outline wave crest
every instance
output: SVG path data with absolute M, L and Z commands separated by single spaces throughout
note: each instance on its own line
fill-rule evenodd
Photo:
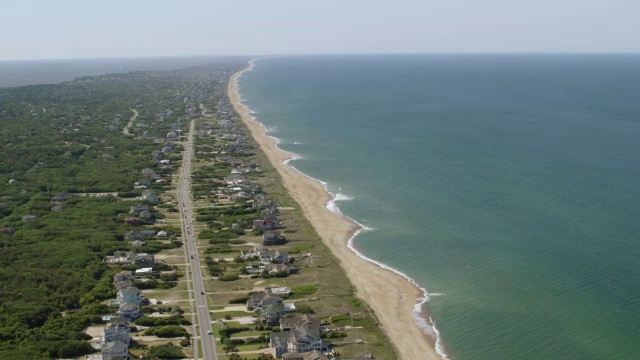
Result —
M 348 195 L 340 193 L 337 193 L 335 196 L 334 201 L 343 201 L 354 200 L 355 198 L 355 197 Z

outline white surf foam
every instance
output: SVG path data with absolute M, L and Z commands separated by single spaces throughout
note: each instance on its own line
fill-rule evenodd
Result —
M 364 231 L 374 231 L 375 229 L 369 227 L 342 213 L 340 209 L 336 204 L 336 201 L 343 201 L 352 200 L 355 198 L 339 193 L 335 194 L 330 191 L 327 183 L 323 181 L 310 176 L 300 171 L 289 163 L 290 161 L 302 159 L 302 157 L 294 153 L 283 150 L 279 147 L 281 140 L 267 133 L 276 127 L 268 128 L 255 117 L 251 116 L 259 125 L 265 129 L 265 134 L 275 140 L 275 147 L 279 150 L 289 154 L 291 156 L 282 163 L 301 175 L 319 183 L 323 186 L 326 192 L 330 195 L 330 199 L 326 204 L 327 209 L 341 216 L 358 225 L 359 228 L 348 241 L 348 248 L 361 258 L 382 268 L 391 271 L 404 278 L 411 284 L 420 290 L 422 295 L 417 298 L 412 312 L 412 316 L 417 326 L 427 335 L 434 339 L 435 343 L 435 350 L 442 360 L 449 360 L 441 340 L 439 331 L 437 329 L 433 320 L 430 316 L 427 318 L 423 312 L 423 307 L 429 300 L 431 296 L 444 296 L 439 293 L 429 294 L 425 288 L 420 286 L 415 280 L 399 270 L 366 256 L 354 247 L 354 241 L 357 236 Z M 235 79 L 237 89 L 237 80 L 244 72 L 253 70 L 254 61 L 259 59 L 254 59 L 249 62 L 249 67 L 243 70 Z M 245 105 L 250 114 L 257 114 Z
M 345 201 L 354 200 L 354 198 L 355 197 L 340 193 L 337 193 L 335 196 L 335 201 Z

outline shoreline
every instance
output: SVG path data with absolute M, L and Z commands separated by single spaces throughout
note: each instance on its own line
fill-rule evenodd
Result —
M 383 330 L 396 347 L 400 357 L 407 360 L 428 359 L 447 359 L 440 342 L 438 332 L 423 315 L 422 307 L 428 300 L 428 293 L 405 274 L 398 270 L 376 261 L 359 252 L 353 245 L 354 240 L 366 227 L 340 212 L 335 204 L 336 195 L 328 191 L 326 183 L 302 173 L 288 163 L 296 155 L 278 148 L 279 139 L 268 135 L 266 127 L 251 116 L 250 111 L 243 103 L 237 89 L 237 80 L 244 72 L 252 70 L 254 58 L 246 68 L 232 75 L 228 83 L 227 94 L 234 108 L 250 131 L 252 136 L 281 176 L 285 187 L 294 200 L 300 205 L 305 215 L 323 241 L 340 262 L 341 267 L 357 290 L 357 296 L 364 300 L 376 315 Z

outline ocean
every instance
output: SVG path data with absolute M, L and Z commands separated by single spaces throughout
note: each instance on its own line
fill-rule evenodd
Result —
M 636 359 L 640 353 L 640 71 L 640 55 L 443 54 L 418 55 L 287 56 L 261 59 L 237 81 L 243 98 L 255 117 L 280 141 L 279 147 L 298 155 L 289 163 L 301 172 L 325 182 L 341 212 L 367 227 L 353 241 L 359 252 L 408 275 L 429 292 L 429 300 L 424 306 L 440 334 L 440 344 L 448 359 Z

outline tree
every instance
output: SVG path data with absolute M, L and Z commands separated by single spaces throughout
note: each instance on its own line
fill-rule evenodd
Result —
M 170 343 L 168 344 L 162 345 L 150 348 L 146 356 L 142 358 L 149 359 L 182 359 L 186 357 L 180 348 Z

